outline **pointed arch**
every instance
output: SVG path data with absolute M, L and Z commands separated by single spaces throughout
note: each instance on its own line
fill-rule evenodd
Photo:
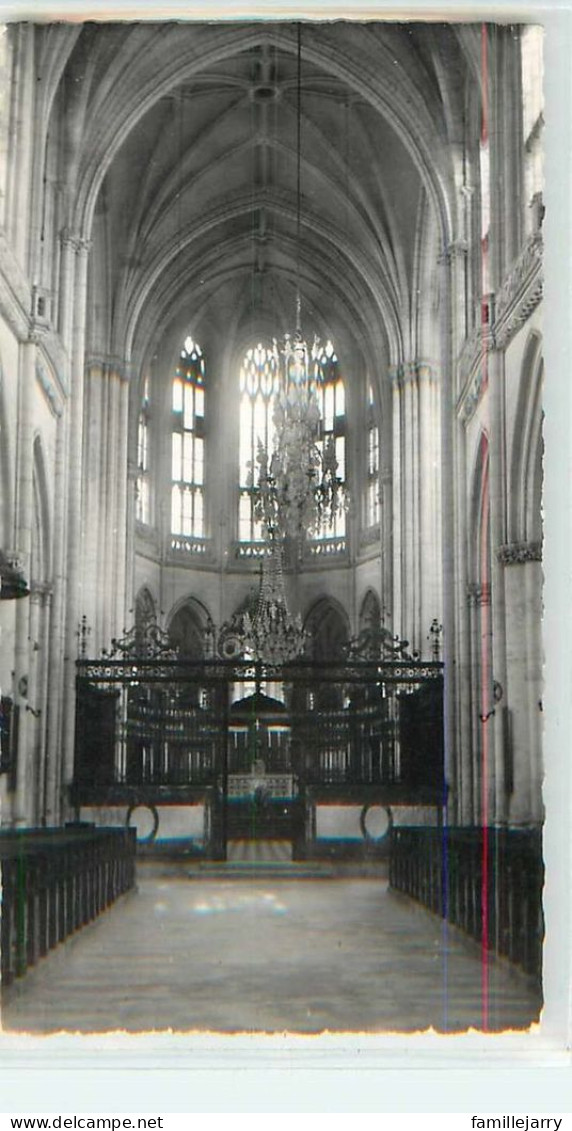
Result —
M 168 625 L 168 633 L 173 646 L 177 648 L 181 657 L 195 660 L 201 660 L 205 658 L 205 636 L 212 622 L 210 614 L 206 606 L 195 597 L 189 596 L 180 603 L 170 615 Z
M 350 634 L 350 625 L 348 616 L 342 605 L 332 597 L 321 597 L 313 604 L 306 615 L 304 626 L 309 635 L 309 650 L 311 658 L 318 663 L 340 658 L 344 645 L 348 642 Z
M 483 430 L 480 434 L 472 480 L 470 507 L 471 522 L 469 528 L 469 566 L 471 579 L 481 585 L 490 585 L 490 555 L 491 551 L 490 540 L 490 506 L 489 483 L 489 441 L 487 433 Z
M 143 629 L 148 623 L 157 619 L 157 611 L 156 602 L 150 590 L 147 586 L 142 586 L 138 592 L 135 599 L 135 621 L 136 629 Z
M 371 588 L 366 591 L 361 604 L 359 614 L 358 629 L 360 633 L 365 630 L 371 629 L 378 630 L 381 624 L 381 605 L 380 600 L 376 592 Z

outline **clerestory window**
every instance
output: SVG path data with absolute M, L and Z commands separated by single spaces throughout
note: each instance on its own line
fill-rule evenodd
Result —
M 343 485 L 346 480 L 346 435 L 345 390 L 337 356 L 332 342 L 328 341 L 313 350 L 313 358 L 316 372 L 321 421 L 318 446 L 323 452 L 328 444 L 334 447 L 337 464 L 337 476 Z M 344 507 L 339 507 L 333 519 L 324 520 L 315 540 L 346 537 L 346 513 Z
M 274 417 L 275 398 L 279 388 L 278 356 L 276 349 L 259 343 L 247 351 L 240 370 L 239 502 L 238 533 L 240 543 L 263 543 L 262 524 L 255 518 L 252 481 L 257 479 L 257 457 L 260 444 L 268 454 L 272 452 L 275 434 Z M 344 384 L 339 371 L 339 362 L 332 342 L 328 341 L 324 344 L 316 344 L 311 352 L 311 361 L 316 379 L 320 422 L 316 444 L 323 454 L 327 446 L 334 447 L 337 463 L 337 476 L 344 484 L 346 475 L 346 429 Z M 345 510 L 340 507 L 333 520 L 325 519 L 319 531 L 313 538 L 314 542 L 345 537 Z
M 145 377 L 143 385 L 143 391 L 138 421 L 137 446 L 136 510 L 136 520 L 143 524 L 150 524 L 150 474 L 149 445 L 150 429 L 149 378 Z
M 171 530 L 173 534 L 204 539 L 205 533 L 204 506 L 205 384 L 205 364 L 201 348 L 188 336 L 182 349 L 172 386 L 172 463 Z
M 371 528 L 379 525 L 380 515 L 379 486 L 379 428 L 375 418 L 375 408 L 373 391 L 370 385 L 368 395 L 367 422 L 367 466 L 366 489 L 366 505 L 365 509 L 366 527 Z
M 247 351 L 240 370 L 240 387 L 239 522 L 239 541 L 244 542 L 261 542 L 263 537 L 261 524 L 255 519 L 253 505 L 252 472 L 257 470 L 257 454 L 260 443 L 268 453 L 272 451 L 274 436 L 274 398 L 278 390 L 278 372 L 275 352 L 260 343 Z

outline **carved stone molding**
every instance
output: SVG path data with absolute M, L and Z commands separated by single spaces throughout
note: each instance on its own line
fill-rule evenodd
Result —
M 543 297 L 543 242 L 541 232 L 536 230 L 529 238 L 496 295 L 495 340 L 497 348 L 504 348 L 527 320 Z
M 491 589 L 489 583 L 472 582 L 467 584 L 466 592 L 468 607 L 480 607 L 490 605 L 491 601 Z
M 462 346 L 458 362 L 459 379 L 462 390 L 457 403 L 457 413 L 464 424 L 472 418 L 487 384 L 487 371 L 486 356 L 490 350 L 506 348 L 512 338 L 525 323 L 543 297 L 543 278 L 542 261 L 543 243 L 541 234 L 538 230 L 527 241 L 505 280 L 495 296 L 487 296 L 491 312 L 494 311 L 494 320 L 491 325 L 484 323 L 475 327 Z
M 111 355 L 99 355 L 95 354 L 89 356 L 86 360 L 85 368 L 87 373 L 96 375 L 105 378 L 110 376 L 119 378 L 123 381 L 129 380 L 129 366 L 125 359 Z
M 40 344 L 42 352 L 55 377 L 56 383 L 58 383 L 63 395 L 66 397 L 69 391 L 68 374 L 68 356 L 60 337 L 53 329 L 47 329 L 42 336 Z
M 494 344 L 490 325 L 485 323 L 475 327 L 465 340 L 458 360 L 458 369 L 462 390 L 457 403 L 457 413 L 463 423 L 467 423 L 472 418 L 487 384 L 487 373 L 486 356 Z
M 60 397 L 46 369 L 41 360 L 37 357 L 36 364 L 36 378 L 45 396 L 53 416 L 58 418 L 62 416 L 63 409 Z
M 7 241 L 4 233 L 0 230 L 0 311 L 5 318 L 15 335 L 20 341 L 27 340 L 29 329 L 29 314 L 31 307 L 31 287 Z
M 60 243 L 62 247 L 70 247 L 77 253 L 87 254 L 91 247 L 92 241 L 83 237 L 80 233 L 73 232 L 68 228 L 65 227 L 60 230 Z
M 496 555 L 499 562 L 505 565 L 522 564 L 528 562 L 538 562 L 542 560 L 542 544 L 539 540 L 534 542 L 511 543 L 502 545 L 498 547 Z

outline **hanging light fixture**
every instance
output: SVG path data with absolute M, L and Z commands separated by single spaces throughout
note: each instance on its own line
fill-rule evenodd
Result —
M 296 320 L 294 333 L 285 335 L 281 343 L 273 342 L 273 353 L 278 375 L 278 387 L 274 410 L 274 439 L 271 453 L 259 442 L 255 467 L 251 468 L 250 485 L 253 494 L 255 518 L 261 523 L 265 538 L 271 543 L 290 538 L 300 547 L 306 535 L 317 535 L 326 523 L 332 523 L 344 500 L 343 484 L 337 475 L 337 461 L 333 436 L 325 443 L 320 436 L 321 419 L 318 392 L 322 379 L 320 360 L 321 348 L 318 338 L 310 348 L 303 337 L 301 326 L 300 260 L 301 234 L 301 23 L 297 24 L 297 150 L 296 265 Z
M 289 540 L 300 549 L 306 535 L 318 535 L 326 523 L 332 523 L 340 506 L 344 503 L 342 482 L 338 477 L 334 438 L 322 441 L 319 390 L 322 380 L 321 347 L 317 338 L 308 346 L 302 335 L 300 281 L 301 213 L 301 27 L 298 23 L 297 54 L 297 199 L 296 224 L 296 316 L 294 333 L 285 335 L 281 343 L 273 342 L 272 357 L 278 377 L 273 416 L 274 433 L 271 451 L 259 442 L 255 466 L 250 468 L 249 485 L 253 498 L 254 517 L 261 524 L 265 542 L 259 591 L 253 610 L 239 615 L 221 628 L 218 653 L 229 659 L 242 653 L 261 663 L 278 664 L 294 661 L 304 652 L 308 638 L 299 615 L 294 617 L 288 608 L 283 571 L 285 547 Z
M 280 664 L 296 660 L 305 649 L 307 638 L 300 614 L 295 617 L 291 614 L 287 603 L 283 572 L 282 546 L 274 541 L 262 561 L 261 583 L 255 608 L 252 616 L 247 612 L 243 618 L 243 642 L 245 651 L 258 660 L 270 664 Z

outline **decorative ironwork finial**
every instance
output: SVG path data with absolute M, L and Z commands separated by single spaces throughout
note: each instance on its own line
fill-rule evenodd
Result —
M 85 660 L 87 656 L 87 649 L 88 639 L 92 631 L 88 623 L 86 614 L 84 613 L 81 618 L 76 634 L 79 641 L 79 655 L 82 660 Z
M 443 630 L 443 626 L 438 622 L 437 618 L 434 618 L 431 624 L 427 638 L 431 645 L 431 649 L 432 659 L 435 661 L 440 661 L 441 655 L 441 643 Z

